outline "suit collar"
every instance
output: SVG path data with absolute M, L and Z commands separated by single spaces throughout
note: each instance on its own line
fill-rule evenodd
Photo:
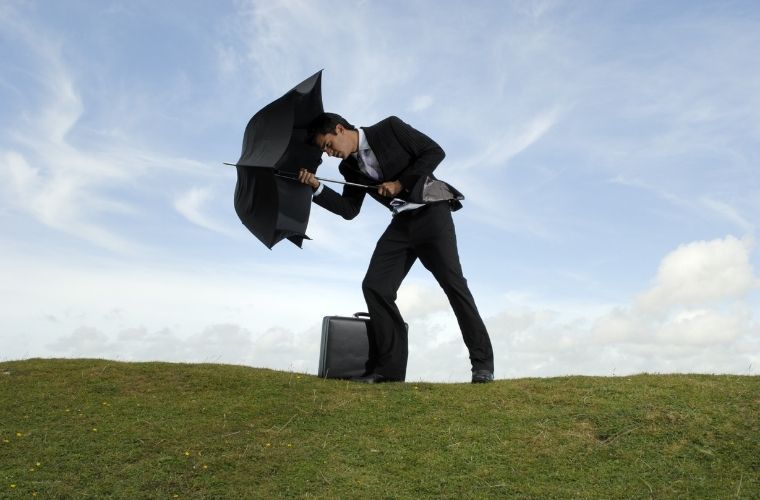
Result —
M 358 137 L 358 144 L 357 151 L 348 155 L 357 161 L 359 157 L 359 152 L 364 150 L 371 149 L 371 148 L 367 140 L 366 135 L 362 127 L 357 127 Z
M 359 127 L 357 130 L 359 134 L 359 139 L 358 148 L 359 152 L 361 150 L 371 149 L 371 148 L 367 140 L 366 134 L 363 127 Z

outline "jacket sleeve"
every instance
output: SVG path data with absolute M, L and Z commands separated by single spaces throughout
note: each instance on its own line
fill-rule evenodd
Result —
M 342 194 L 339 194 L 334 190 L 328 186 L 323 184 L 323 189 L 321 193 L 313 198 L 313 201 L 320 206 L 348 220 L 355 218 L 359 214 L 366 192 L 364 189 L 353 186 L 344 185 Z M 339 168 L 345 179 L 346 175 L 344 166 L 342 164 Z
M 398 178 L 404 189 L 410 190 L 422 176 L 432 175 L 432 173 L 445 156 L 445 152 L 438 144 L 425 134 L 415 129 L 397 117 L 391 115 L 389 122 L 394 134 L 402 146 L 412 158 L 411 162 Z

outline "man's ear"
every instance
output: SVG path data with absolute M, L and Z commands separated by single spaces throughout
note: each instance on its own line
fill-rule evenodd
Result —
M 335 135 L 339 135 L 341 133 L 345 131 L 345 129 L 343 125 L 341 124 L 337 124 L 335 128 Z

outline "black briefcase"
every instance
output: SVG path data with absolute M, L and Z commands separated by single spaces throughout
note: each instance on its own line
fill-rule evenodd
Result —
M 362 376 L 365 372 L 365 368 L 369 357 L 369 346 L 368 327 L 369 315 L 365 313 L 357 313 L 352 317 L 330 316 L 323 317 L 322 333 L 319 362 L 318 376 L 324 378 L 335 378 L 342 379 Z

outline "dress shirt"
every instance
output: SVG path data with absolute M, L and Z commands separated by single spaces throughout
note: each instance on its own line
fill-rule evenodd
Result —
M 357 152 L 351 154 L 356 159 L 360 170 L 368 177 L 378 182 L 382 182 L 382 175 L 376 155 L 372 150 L 367 140 L 363 128 L 357 128 L 359 136 Z M 411 210 L 424 206 L 424 204 L 412 203 L 396 198 L 391 201 L 391 210 L 394 215 L 404 211 Z M 319 186 L 313 194 L 313 198 L 319 196 L 324 188 L 321 182 Z

